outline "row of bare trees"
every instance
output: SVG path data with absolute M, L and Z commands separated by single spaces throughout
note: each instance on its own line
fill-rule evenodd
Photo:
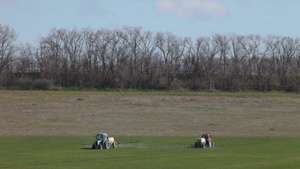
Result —
M 298 38 L 275 36 L 262 37 L 258 35 L 240 36 L 235 34 L 225 35 L 217 34 L 211 37 L 200 37 L 195 40 L 177 37 L 171 33 L 154 33 L 150 31 L 144 31 L 139 27 L 125 27 L 121 30 L 95 30 L 87 29 L 78 30 L 52 29 L 48 35 L 39 39 L 37 45 L 25 44 L 16 44 L 17 35 L 12 27 L 0 25 L 0 87 L 7 87 L 18 86 L 28 88 L 47 88 L 55 86 L 82 87 L 109 88 L 163 89 L 180 88 L 214 90 L 255 90 L 264 91 L 275 90 L 300 91 L 300 43 Z

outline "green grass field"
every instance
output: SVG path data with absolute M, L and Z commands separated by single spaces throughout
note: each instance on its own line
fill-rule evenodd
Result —
M 14 169 L 12 168 L 23 169 L 45 169 L 49 168 L 62 169 L 70 168 L 74 169 L 79 168 L 128 168 L 132 169 L 155 168 L 172 169 L 181 168 L 211 168 L 215 169 L 222 168 L 234 169 L 239 168 L 280 169 L 284 168 L 295 169 L 300 167 L 300 138 L 290 138 L 268 137 L 259 138 L 239 137 L 219 137 L 213 138 L 216 144 L 214 148 L 199 149 L 191 148 L 191 144 L 197 139 L 193 137 L 165 137 L 143 136 L 118 136 L 114 138 L 120 143 L 118 147 L 114 149 L 104 150 L 89 149 L 92 143 L 94 138 L 85 136 L 23 136 L 19 137 L 15 136 L 0 136 L 0 160 L 1 168 Z

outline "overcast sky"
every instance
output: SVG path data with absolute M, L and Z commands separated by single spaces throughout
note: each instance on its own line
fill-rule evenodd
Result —
M 296 37 L 300 37 L 300 0 L 0 0 L 0 24 L 12 26 L 19 35 L 18 40 L 24 43 L 28 42 L 34 44 L 39 38 L 47 35 L 52 28 L 64 28 L 70 30 L 75 28 L 79 29 L 89 27 L 95 30 L 104 28 L 113 29 L 122 29 L 123 26 L 140 26 L 145 30 L 149 30 L 155 32 L 170 32 L 179 37 L 191 37 L 195 39 L 202 36 L 210 36 L 214 34 L 229 34 L 234 33 L 242 35 L 257 34 L 264 36 L 271 35 L 276 35 Z

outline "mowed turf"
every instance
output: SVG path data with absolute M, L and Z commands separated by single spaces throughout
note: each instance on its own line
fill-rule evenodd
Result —
M 60 169 L 70 168 L 74 169 L 79 168 L 110 168 L 148 169 L 159 168 L 167 169 L 198 168 L 215 168 L 213 169 L 224 168 L 232 169 L 241 168 L 249 168 L 280 169 L 284 168 L 295 169 L 300 167 L 300 159 L 299 155 L 300 149 L 300 138 L 280 138 L 266 137 L 260 138 L 238 137 L 219 137 L 213 138 L 215 142 L 216 146 L 212 148 L 201 149 L 192 148 L 190 144 L 194 143 L 195 137 L 165 137 L 143 136 L 118 136 L 114 138 L 120 143 L 117 148 L 106 150 L 98 150 L 90 148 L 94 138 L 90 136 L 20 136 L 0 136 L 0 160 L 1 168 L 14 169 L 38 169 L 42 168 L 44 169 L 51 168 Z

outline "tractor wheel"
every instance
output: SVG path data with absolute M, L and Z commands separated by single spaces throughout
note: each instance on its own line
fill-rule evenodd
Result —
M 107 141 L 103 143 L 104 149 L 109 149 L 110 147 L 109 141 L 108 143 Z
M 194 147 L 197 148 L 198 148 L 198 144 L 199 143 L 195 142 Z
M 117 147 L 117 143 L 115 142 L 113 142 L 112 147 L 115 148 Z
M 106 149 L 106 142 L 104 142 L 103 145 L 103 149 Z

